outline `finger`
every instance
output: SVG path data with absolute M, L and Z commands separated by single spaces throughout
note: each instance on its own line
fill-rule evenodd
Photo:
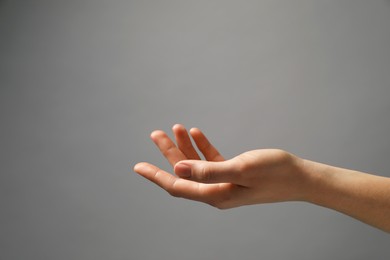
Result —
M 190 133 L 200 151 L 205 157 L 207 161 L 222 161 L 226 160 L 224 158 L 218 151 L 209 141 L 203 133 L 197 128 L 191 128 Z
M 181 151 L 187 158 L 188 159 L 200 160 L 201 159 L 198 154 L 194 147 L 188 134 L 186 130 L 183 125 L 177 124 L 173 126 L 173 131 L 178 147 Z
M 149 180 L 156 184 L 165 190 L 171 195 L 175 197 L 180 197 L 188 199 L 193 200 L 204 202 L 210 204 L 215 200 L 215 198 L 220 196 L 219 193 L 223 193 L 223 185 L 215 184 L 204 184 L 191 181 L 179 178 L 167 172 L 166 172 L 151 164 L 143 162 L 138 164 L 134 166 L 134 171 Z
M 238 169 L 230 159 L 229 161 L 217 162 L 200 161 L 192 160 L 185 160 L 177 163 L 174 167 L 174 171 L 179 177 L 202 183 L 230 183 L 237 184 L 241 185 L 240 173 Z
M 158 130 L 155 131 L 151 133 L 151 138 L 160 150 L 161 152 L 166 158 L 173 167 L 177 162 L 188 158 L 176 147 L 176 146 L 173 141 L 169 138 L 165 132 Z

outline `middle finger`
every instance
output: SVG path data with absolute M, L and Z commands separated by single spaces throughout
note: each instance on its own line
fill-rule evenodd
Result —
M 201 159 L 195 149 L 187 132 L 187 131 L 183 125 L 177 124 L 175 125 L 174 125 L 172 129 L 175 136 L 176 141 L 179 148 L 182 152 L 187 158 L 188 159 L 199 160 Z

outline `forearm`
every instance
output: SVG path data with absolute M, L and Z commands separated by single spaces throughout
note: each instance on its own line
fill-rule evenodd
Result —
M 390 178 L 387 178 L 322 164 L 310 161 L 304 160 L 303 166 L 303 170 L 310 179 L 305 200 L 312 203 L 335 210 L 350 216 L 368 224 L 376 227 L 390 233 Z

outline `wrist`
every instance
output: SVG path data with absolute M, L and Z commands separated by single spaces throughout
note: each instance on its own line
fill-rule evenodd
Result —
M 330 171 L 330 166 L 312 161 L 300 158 L 298 158 L 297 163 L 298 172 L 300 177 L 298 198 L 297 200 L 316 204 L 317 201 L 322 189 L 321 187 L 325 184 L 324 176 Z
M 316 193 L 316 189 L 318 188 L 318 173 L 320 165 L 315 162 L 310 161 L 299 157 L 292 154 L 286 153 L 288 156 L 287 165 L 289 165 L 284 172 L 285 174 L 282 175 L 283 181 L 280 182 L 285 184 L 279 195 L 281 196 L 279 201 L 298 201 L 311 202 Z
M 304 190 L 303 201 L 322 206 L 329 207 L 329 201 L 337 200 L 337 198 L 343 190 L 342 180 L 340 180 L 339 172 L 337 167 L 332 166 L 308 160 L 303 159 L 302 164 L 302 173 L 306 179 L 306 185 Z

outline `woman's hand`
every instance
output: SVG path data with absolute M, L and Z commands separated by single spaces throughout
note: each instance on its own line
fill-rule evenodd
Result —
M 338 211 L 390 233 L 390 178 L 373 175 L 305 160 L 281 150 L 270 149 L 256 150 L 243 153 L 229 160 L 225 160 L 199 129 L 191 129 L 190 134 L 196 145 L 206 160 L 202 161 L 197 153 L 185 128 L 181 125 L 174 125 L 173 130 L 177 145 L 162 131 L 152 132 L 151 137 L 163 154 L 172 165 L 177 176 L 168 173 L 149 163 L 139 163 L 133 168 L 136 172 L 160 186 L 174 196 L 204 202 L 221 209 L 236 207 L 244 205 L 297 200 L 308 202 Z
M 133 168 L 136 172 L 163 188 L 173 196 L 204 202 L 218 208 L 223 209 L 252 204 L 297 200 L 305 200 L 307 178 L 301 170 L 303 160 L 293 155 L 281 150 L 272 149 L 256 150 L 243 153 L 229 160 L 225 160 L 199 129 L 194 128 L 189 131 L 190 137 L 183 125 L 174 125 L 173 130 L 176 141 L 176 145 L 162 130 L 155 131 L 151 134 L 151 138 L 172 166 L 177 177 L 149 163 L 139 163 Z M 201 153 L 207 159 L 203 162 L 192 144 L 190 135 Z

